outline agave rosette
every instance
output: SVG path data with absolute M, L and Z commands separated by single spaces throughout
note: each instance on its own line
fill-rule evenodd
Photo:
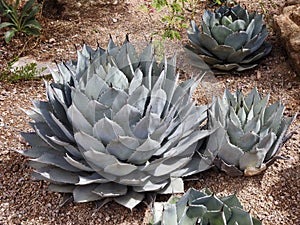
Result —
M 210 66 L 212 70 L 227 71 L 232 70 L 243 71 L 257 66 L 257 61 L 271 52 L 271 44 L 265 41 L 268 35 L 268 32 L 266 26 L 263 21 L 263 15 L 255 13 L 248 13 L 247 10 L 238 5 L 231 7 L 226 6 L 222 6 L 214 12 L 207 10 L 204 13 L 202 19 L 202 29 L 200 30 L 194 21 L 191 21 L 191 28 L 188 32 L 188 37 L 192 46 L 187 45 L 186 48 L 187 52 L 194 58 L 197 56 Z
M 262 98 L 255 87 L 247 96 L 243 95 L 242 91 L 238 90 L 233 94 L 226 90 L 222 98 L 218 98 L 212 105 L 209 111 L 209 127 L 219 127 L 217 131 L 209 137 L 205 154 L 212 155 L 216 157 L 214 161 L 216 166 L 230 175 L 235 176 L 240 175 L 251 176 L 259 174 L 274 162 L 279 156 L 280 150 L 283 145 L 291 135 L 287 135 L 287 130 L 295 117 L 286 117 L 283 115 L 285 107 L 279 101 L 268 106 L 269 94 Z
M 199 191 L 191 188 L 181 197 L 173 196 L 166 202 L 154 202 L 154 213 L 151 224 L 156 225 L 193 225 L 197 224 L 206 225 L 218 225 L 216 224 L 228 225 L 232 224 L 239 225 L 262 225 L 261 221 L 251 216 L 251 214 L 244 210 L 239 200 L 235 194 L 222 197 L 219 198 L 208 189 L 207 188 Z
M 212 132 L 200 128 L 201 124 L 206 118 L 206 106 L 196 106 L 191 99 L 191 94 L 195 84 L 195 80 L 188 80 L 178 85 L 178 76 L 175 71 L 175 57 L 168 61 L 164 59 L 159 65 L 155 60 L 153 47 L 150 43 L 139 56 L 127 37 L 124 45 L 118 46 L 110 39 L 107 51 L 99 47 L 94 50 L 84 44 L 82 51 L 77 51 L 78 57 L 77 61 L 58 64 L 59 73 L 53 73 L 54 83 L 46 83 L 48 101 L 33 101 L 34 108 L 25 112 L 34 120 L 31 124 L 35 132 L 22 134 L 32 147 L 21 154 L 31 157 L 30 165 L 35 168 L 34 177 L 51 182 L 49 190 L 66 193 L 72 193 L 75 202 L 113 199 L 117 202 L 129 208 L 133 208 L 144 199 L 145 193 L 152 192 L 169 193 L 183 192 L 183 183 L 181 177 L 186 176 L 207 169 L 212 162 L 202 157 L 197 151 L 203 139 Z

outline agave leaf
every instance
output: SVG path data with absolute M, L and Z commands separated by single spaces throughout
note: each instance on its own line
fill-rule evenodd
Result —
M 259 32 L 260 33 L 263 27 L 263 14 L 255 14 L 254 19 L 255 23 L 254 21 L 255 26 L 252 34 L 252 37 L 256 36 Z
M 134 76 L 129 85 L 129 89 L 128 91 L 129 95 L 132 95 L 135 90 L 139 87 L 141 86 L 143 79 L 143 75 L 142 71 L 138 68 L 137 69 L 135 72 Z
M 252 219 L 249 213 L 245 211 L 240 208 L 236 207 L 232 207 L 231 209 L 232 215 L 229 220 L 227 224 L 232 225 L 238 224 L 249 225 L 253 225 Z
M 72 193 L 75 187 L 74 185 L 62 185 L 50 183 L 47 189 L 49 191 L 53 192 L 68 193 Z
M 219 25 L 221 26 L 216 26 L 212 27 L 211 31 L 212 33 L 212 37 L 217 41 L 219 45 L 223 45 L 225 41 L 227 36 L 233 33 L 233 31 L 225 26 L 223 25 Z M 204 46 L 206 46 L 205 44 Z
M 201 172 L 202 172 L 212 167 L 212 162 L 215 157 L 210 153 L 208 154 L 206 151 L 205 155 L 202 155 L 198 152 L 194 154 L 191 161 L 190 161 L 186 167 L 182 168 L 182 169 L 172 173 L 173 177 L 180 176 L 184 177 L 188 176 Z
M 189 157 L 185 158 L 179 158 L 173 157 L 171 158 L 166 158 L 155 160 L 145 167 L 144 171 L 147 172 L 155 177 L 163 176 L 171 173 L 174 171 L 178 170 L 187 164 L 190 160 L 190 158 Z
M 244 47 L 251 50 L 251 53 L 253 53 L 259 49 L 260 49 L 266 38 L 268 34 L 267 30 L 268 29 L 264 26 L 261 33 L 258 34 L 251 39 L 246 43 Z
M 164 211 L 162 218 L 162 225 L 175 225 L 179 224 L 177 222 L 176 209 L 176 205 L 174 204 L 164 204 L 164 208 L 163 213 Z
M 128 80 L 131 80 L 134 76 L 135 70 L 139 61 L 138 60 L 138 55 L 133 45 L 127 40 L 128 38 L 128 36 L 127 35 L 125 43 L 122 45 L 119 52 L 116 56 L 117 65 L 120 70 L 125 74 Z
M 157 191 L 163 189 L 169 182 L 169 181 L 165 176 L 162 182 L 158 183 L 154 183 L 150 180 L 148 180 L 144 183 L 143 184 L 142 186 L 135 186 L 133 189 L 134 191 L 139 192 L 144 192 Z
M 149 136 L 146 141 L 143 144 L 136 148 L 136 149 L 129 158 L 128 160 L 129 162 L 134 164 L 139 165 L 146 163 L 159 148 L 160 147 L 160 143 L 154 140 L 152 140 Z
M 118 137 L 118 139 L 109 143 L 106 148 L 109 153 L 115 156 L 119 159 L 123 161 L 125 161 L 130 158 L 130 157 L 134 151 L 138 148 L 140 144 L 135 138 L 127 137 Z
M 119 184 L 110 182 L 109 183 L 105 183 L 97 185 L 97 187 L 93 189 L 93 191 L 92 192 L 102 197 L 113 197 L 125 195 L 127 192 L 127 187 L 124 185 Z
M 220 200 L 229 207 L 232 208 L 232 207 L 236 207 L 242 209 L 243 209 L 243 207 L 236 195 L 237 194 L 231 194 L 233 195 L 223 196 L 225 197 L 220 197 Z
M 51 112 L 47 103 L 41 102 L 33 102 L 33 103 L 36 108 L 36 111 L 38 108 L 38 114 L 39 112 L 42 116 L 42 117 L 48 126 L 52 131 L 54 133 L 58 136 L 64 141 L 69 142 L 73 142 L 74 140 L 72 135 L 70 131 L 66 129 L 66 128 Z M 38 125 L 42 123 L 36 121 Z
M 183 193 L 184 191 L 184 183 L 182 179 L 180 178 L 175 177 L 171 177 L 171 180 L 165 188 L 161 191 L 159 192 L 162 194 L 172 194 Z
M 62 122 L 67 123 L 67 118 L 65 110 L 66 110 L 66 106 L 62 100 L 65 97 L 61 96 L 59 98 L 59 94 L 61 94 L 61 90 L 59 89 L 58 89 L 52 85 L 49 85 L 46 81 L 45 83 L 47 95 L 48 101 L 49 99 L 49 104 L 51 105 L 51 109 L 52 109 L 56 117 Z
M 117 159 L 112 155 L 100 152 L 93 149 L 91 149 L 84 152 L 83 153 L 85 159 L 89 165 L 90 166 L 96 171 L 99 172 L 103 170 L 105 168 L 110 165 L 116 164 L 118 163 L 118 159 Z
M 131 210 L 137 205 L 144 199 L 144 195 L 143 193 L 139 193 L 131 191 L 128 191 L 126 195 L 119 197 L 114 198 L 114 202 L 115 201 L 120 204 L 130 209 Z
M 270 133 L 266 136 L 255 146 L 253 148 L 251 151 L 247 152 L 242 156 L 240 158 L 239 162 L 239 166 L 241 170 L 245 170 L 247 168 L 251 167 L 255 168 L 259 168 L 261 167 L 267 153 L 276 139 L 276 135 L 274 133 Z
M 128 94 L 124 91 L 120 89 L 110 88 L 106 91 L 106 92 L 102 94 L 98 100 L 100 102 L 110 108 L 114 112 L 118 112 L 126 103 L 128 98 Z
M 239 66 L 236 70 L 236 71 L 240 72 L 251 69 L 255 68 L 258 64 L 246 64 L 248 65 Z
M 251 131 L 251 132 L 246 133 L 239 139 L 237 144 L 236 145 L 245 151 L 250 151 L 253 147 L 255 144 L 259 142 L 259 137 L 255 132 Z
M 66 137 L 66 139 L 70 142 L 74 142 L 73 132 L 69 131 L 67 127 L 57 118 L 55 116 L 53 113 L 50 113 L 50 115 L 52 119 L 58 127 L 59 127 L 63 134 L 63 135 L 59 137 L 63 140 L 65 139 L 62 137 Z M 53 128 L 55 126 L 52 126 L 52 130 Z M 56 131 L 55 133 L 57 134 Z
M 79 170 L 84 171 L 90 172 L 95 171 L 87 165 L 84 161 L 81 161 L 73 159 L 70 155 L 66 153 L 66 156 L 64 158 L 68 163 L 74 167 L 78 168 Z
M 55 166 L 56 167 L 60 168 L 67 171 L 74 172 L 78 172 L 81 170 L 75 167 L 74 167 L 65 160 L 61 155 L 57 154 L 53 154 L 46 152 L 37 158 L 33 159 L 31 159 L 31 161 L 36 162 L 42 163 L 46 165 L 46 164 Z
M 230 141 L 228 137 L 226 136 L 223 140 L 222 148 L 220 150 L 218 154 L 218 156 L 222 159 L 228 164 L 235 165 L 237 166 L 240 158 L 244 155 L 244 152 L 238 147 L 230 143 Z
M 115 164 L 108 165 L 104 168 L 104 172 L 117 176 L 123 176 L 127 175 L 131 173 L 138 168 L 134 165 L 125 163 L 121 163 L 118 161 L 117 160 Z
M 235 145 L 239 146 L 240 140 L 240 139 L 245 133 L 241 127 L 236 125 L 232 120 L 227 120 L 227 123 L 226 130 L 230 139 L 231 143 Z M 219 135 L 223 135 L 226 134 L 222 131 L 221 130 Z M 220 140 L 222 136 L 218 136 L 218 138 L 216 139 Z
M 231 34 L 227 36 L 224 42 L 224 45 L 227 45 L 232 47 L 237 51 L 242 48 L 243 45 L 247 42 L 248 36 L 246 32 L 242 31 L 238 32 L 236 32 Z M 229 54 L 231 55 L 234 53 Z M 229 57 L 230 56 L 226 57 L 229 58 Z M 242 51 L 241 52 L 242 54 Z
M 204 205 L 206 206 L 208 211 L 217 211 L 221 210 L 224 205 L 222 201 L 214 196 L 214 194 L 210 194 L 212 195 L 208 195 L 194 199 L 193 200 L 191 203 L 193 205 Z
M 141 114 L 140 114 L 139 110 L 128 104 L 127 104 L 123 106 L 120 111 L 116 113 L 112 120 L 116 122 L 116 123 L 120 125 L 128 136 L 133 136 L 133 131 L 132 133 L 133 128 L 141 118 Z
M 251 50 L 250 49 L 242 48 L 234 52 L 228 56 L 227 61 L 230 63 L 232 63 L 232 65 L 236 65 L 235 69 L 236 68 L 238 67 L 238 63 L 241 63 L 244 59 L 246 57 L 250 54 L 251 54 Z M 231 64 L 226 64 L 229 65 Z
M 195 224 L 198 220 L 198 218 L 202 218 L 207 212 L 207 210 L 205 206 L 201 205 L 190 205 L 186 212 L 180 220 L 178 224 L 178 225 L 182 225 Z
M 212 65 L 212 68 L 215 69 L 219 70 L 228 71 L 238 68 L 239 68 L 239 65 L 236 63 L 231 63 L 229 64 L 218 64 Z
M 205 24 L 208 28 L 210 25 L 210 21 L 212 14 L 213 13 L 208 10 L 205 10 L 202 17 L 202 22 L 205 23 Z
M 254 108 L 255 105 L 260 101 L 261 101 L 261 98 L 259 93 L 258 92 L 256 87 L 254 88 L 253 88 L 249 94 L 244 98 L 244 104 L 245 102 L 248 109 L 253 108 Z M 259 112 L 260 110 L 260 109 L 256 111 L 255 110 L 255 114 Z M 260 106 L 259 108 L 261 108 Z
M 231 16 L 227 17 L 229 16 L 223 16 L 221 20 L 221 24 L 227 27 L 233 22 L 232 19 L 232 17 Z
M 219 210 L 221 211 L 208 211 L 204 218 L 204 221 L 206 221 L 208 220 L 208 224 L 214 224 L 223 225 L 227 225 L 226 222 L 225 216 L 223 211 Z M 207 221 L 206 223 L 204 222 L 204 224 L 207 224 Z
M 111 120 L 105 117 L 97 122 L 94 126 L 93 129 L 93 133 L 96 138 L 101 141 L 104 145 L 106 145 L 110 142 L 116 139 L 120 136 L 124 136 L 125 134 L 125 133 L 122 127 L 114 121 Z
M 98 99 L 100 95 L 104 92 L 109 88 L 108 84 L 97 75 L 95 73 L 88 81 L 86 85 L 85 92 L 86 96 L 90 99 Z
M 209 67 L 204 61 L 201 57 L 192 51 L 190 46 L 185 46 L 184 49 L 188 56 L 189 56 L 188 59 L 189 57 L 189 62 L 191 65 L 201 69 L 203 71 L 210 71 L 210 68 Z M 209 54 L 211 55 L 210 52 Z
M 107 76 L 105 81 L 109 84 L 110 84 L 115 88 L 119 89 L 124 90 L 128 88 L 129 84 L 128 80 L 125 74 L 117 68 L 113 66 L 114 67 L 109 68 Z
M 251 120 L 247 122 L 244 128 L 244 132 L 246 133 L 251 132 L 253 132 L 257 134 L 261 129 L 262 125 L 261 122 L 261 118 L 260 114 L 256 114 L 256 116 Z
M 45 153 L 53 154 L 62 155 L 62 153 L 54 149 L 47 145 L 49 147 L 38 146 L 34 146 L 28 149 L 22 150 L 13 150 L 23 155 L 24 156 L 32 158 L 37 158 L 44 154 Z
M 75 185 L 82 185 L 95 184 L 102 183 L 100 184 L 106 183 L 110 182 L 109 181 L 101 176 L 97 173 L 96 174 L 95 172 L 90 175 L 86 176 L 79 176 L 79 182 Z
M 228 174 L 229 174 L 234 177 L 241 176 L 245 175 L 244 174 L 240 169 L 233 165 L 228 164 L 221 159 L 217 157 L 217 158 L 214 159 L 214 165 L 222 171 L 223 171 Z
M 87 80 L 87 70 L 89 63 L 89 58 L 85 57 L 78 49 L 77 51 L 77 57 L 76 74 L 76 80 L 79 81 L 79 80 L 85 84 L 86 84 Z
M 223 61 L 226 61 L 229 56 L 230 55 L 235 52 L 234 48 L 230 46 L 226 45 L 218 45 L 212 49 L 213 54 L 219 59 Z
M 199 38 L 200 46 L 204 47 L 205 48 L 210 52 L 213 52 L 213 50 L 217 45 L 218 47 L 218 43 L 219 42 L 215 41 L 219 39 L 215 39 L 211 36 L 207 34 L 203 33 L 199 33 Z
M 73 184 L 78 182 L 79 180 L 78 175 L 77 175 L 74 173 L 58 168 L 54 168 L 47 166 L 49 167 L 44 167 L 38 170 L 37 173 L 41 176 L 45 178 L 47 180 L 51 182 L 62 184 Z
M 81 186 L 77 186 L 73 191 L 73 195 L 75 203 L 76 202 L 86 202 L 100 200 L 101 198 L 101 196 L 97 194 L 93 193 L 93 190 L 99 185 L 95 184 L 88 184 L 90 185 Z
M 145 139 L 155 131 L 159 126 L 161 121 L 159 115 L 153 113 L 149 113 L 143 117 L 136 125 L 133 131 L 135 137 L 142 139 Z
M 82 131 L 80 131 L 76 133 L 75 132 L 74 137 L 75 139 L 77 144 L 81 146 L 84 150 L 85 151 L 92 149 L 93 149 L 96 151 L 102 152 L 105 153 L 106 151 L 104 146 L 101 141 L 100 141 L 94 137 L 87 134 Z
M 246 32 L 248 36 L 248 41 L 252 40 L 253 38 L 253 36 L 252 36 L 255 26 L 255 22 L 253 18 L 247 27 Z M 248 48 L 250 47 L 246 46 L 244 47 Z
M 246 25 L 250 24 L 249 23 L 249 16 L 247 10 L 246 10 L 239 5 L 237 5 L 233 7 L 232 10 L 237 16 L 240 20 L 241 19 L 246 22 Z
M 88 134 L 92 134 L 92 127 L 90 123 L 88 121 L 82 114 L 74 104 L 73 104 L 68 108 L 67 113 L 68 117 L 71 122 L 73 126 L 75 131 L 82 131 Z
M 141 114 L 143 114 L 145 109 L 145 105 L 147 101 L 149 93 L 149 90 L 143 85 L 141 86 L 140 86 L 134 91 L 133 92 L 128 98 L 127 103 L 138 109 Z
M 150 97 L 150 102 L 148 106 L 147 111 L 149 110 L 150 113 L 153 113 L 160 117 L 162 114 L 166 104 L 167 99 L 167 95 L 165 91 L 163 89 L 160 89 L 156 90 L 152 90 Z
M 226 68 L 226 63 L 225 65 L 221 65 L 223 62 L 219 59 L 212 57 L 204 55 L 202 56 L 201 57 L 202 60 L 209 65 L 213 65 L 212 66 L 217 68 L 219 66 L 223 67 L 225 66 Z M 197 67 L 202 68 L 203 68 L 207 70 L 206 66 L 207 68 L 207 66 L 205 63 L 204 67 L 202 62 L 200 65 L 202 65 Z
M 195 22 L 196 21 L 191 20 L 193 21 L 190 22 L 192 29 L 188 29 L 187 32 L 189 39 L 191 42 L 192 43 L 197 45 L 200 44 L 197 37 L 199 36 L 197 35 L 201 32 L 200 31 L 197 26 Z
M 246 28 L 246 22 L 244 20 L 238 19 L 237 19 L 227 26 L 229 28 L 233 31 L 235 32 L 242 31 Z
M 82 156 L 77 148 L 70 144 L 71 143 L 61 141 L 60 139 L 54 136 L 50 137 L 47 138 L 51 141 L 51 144 L 48 140 L 48 143 L 50 146 L 59 150 L 62 152 L 67 152 L 74 156 L 78 157 L 80 160 L 82 157 Z
M 209 26 L 211 29 L 215 27 L 219 26 L 220 22 L 219 21 L 220 14 L 214 13 L 213 12 L 210 16 L 209 21 Z
M 250 57 L 250 56 L 246 58 L 241 62 L 242 64 L 247 63 L 252 63 L 259 60 L 260 59 L 268 54 L 269 54 L 272 49 L 272 48 L 271 44 L 267 43 L 265 43 L 260 47 L 262 48 L 258 49 L 255 53 L 254 52 L 252 57 Z
M 277 132 L 277 139 L 276 143 L 273 144 L 271 148 L 268 152 L 265 158 L 265 161 L 267 161 L 272 157 L 278 154 L 283 143 L 283 139 L 284 139 L 288 128 L 293 121 L 295 120 L 296 116 L 296 114 L 294 117 L 288 118 L 284 118 L 281 120 L 281 124 L 280 127 Z
M 82 49 L 82 54 L 86 57 L 91 59 L 95 54 L 95 52 L 91 47 L 86 44 L 83 44 Z
M 229 120 L 234 124 L 234 126 L 241 128 L 242 128 L 241 119 L 240 121 L 240 116 L 238 116 L 235 112 L 234 108 L 231 106 L 229 109 L 229 118 L 226 119 Z M 228 124 L 228 121 L 227 122 Z

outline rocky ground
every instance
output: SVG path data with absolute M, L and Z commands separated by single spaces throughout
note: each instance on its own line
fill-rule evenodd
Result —
M 130 224 L 134 225 L 147 224 L 150 211 L 143 203 L 131 211 L 111 202 L 96 212 L 96 203 L 67 204 L 59 208 L 60 194 L 47 192 L 47 183 L 42 181 L 33 181 L 30 175 L 32 169 L 26 165 L 27 160 L 13 150 L 22 150 L 28 147 L 20 137 L 20 132 L 29 130 L 29 118 L 23 113 L 22 108 L 28 109 L 31 105 L 30 99 L 45 99 L 45 91 L 43 81 L 29 81 L 14 83 L 0 82 L 0 224 L 62 224 L 66 225 L 73 224 Z M 122 42 L 127 32 L 135 45 L 144 46 L 150 39 L 151 32 L 161 31 L 162 27 L 153 14 L 151 19 L 147 14 L 139 9 L 141 1 L 133 0 L 117 5 L 86 8 L 78 8 L 75 15 L 46 12 L 38 18 L 43 28 L 42 34 L 39 38 L 19 36 L 7 45 L 0 38 L 0 71 L 4 71 L 8 63 L 16 56 L 32 56 L 35 60 L 49 62 L 65 60 L 76 57 L 74 43 L 78 48 L 83 41 L 95 47 L 98 41 L 101 46 L 106 46 L 110 33 L 118 42 Z M 208 187 L 219 195 L 223 195 L 236 192 L 246 209 L 251 211 L 253 215 L 263 220 L 263 225 L 288 224 L 300 224 L 300 161 L 299 157 L 300 137 L 298 130 L 299 124 L 299 116 L 291 128 L 297 130 L 295 134 L 282 149 L 282 154 L 290 158 L 285 161 L 278 161 L 274 164 L 262 175 L 247 178 L 243 177 L 233 178 L 220 172 L 212 170 L 199 174 L 191 181 L 185 181 L 186 188 L 192 187 L 200 189 L 204 187 Z M 268 39 L 273 45 L 273 49 L 270 55 L 260 63 L 258 67 L 250 71 L 206 78 L 195 94 L 195 98 L 200 102 L 205 102 L 214 94 L 222 92 L 225 87 L 233 90 L 241 86 L 246 93 L 255 86 L 264 94 L 271 93 L 271 102 L 279 100 L 286 105 L 285 115 L 291 116 L 300 110 L 300 79 L 290 65 L 288 59 L 287 54 L 278 33 L 273 28 L 273 16 L 280 13 L 284 0 L 265 0 L 255 2 L 247 1 L 241 1 L 249 10 L 265 12 L 265 17 L 270 33 Z M 187 42 L 185 35 L 182 41 L 166 42 L 166 49 L 168 53 L 178 52 L 180 57 L 181 52 L 178 47 Z M 200 3 L 196 17 L 200 17 L 206 3 Z M 184 67 L 179 67 L 184 76 L 188 76 L 188 72 L 184 71 Z

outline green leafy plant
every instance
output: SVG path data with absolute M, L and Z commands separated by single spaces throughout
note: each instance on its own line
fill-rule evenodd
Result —
M 199 58 L 199 66 L 203 65 L 202 60 L 210 66 L 212 70 L 219 71 L 227 71 L 234 70 L 241 71 L 253 68 L 258 65 L 257 61 L 269 54 L 272 48 L 271 44 L 265 41 L 268 35 L 268 31 L 266 26 L 263 21 L 263 14 L 249 13 L 239 5 L 232 7 L 226 5 L 213 12 L 206 10 L 202 18 L 202 27 L 201 31 L 193 20 L 191 23 L 191 28 L 188 32 L 188 36 L 191 46 L 187 45 L 186 48 L 187 51 L 193 59 Z M 196 62 L 194 66 L 198 66 Z
M 261 221 L 251 216 L 250 213 L 244 210 L 239 200 L 235 194 L 218 198 L 218 197 L 207 188 L 200 191 L 191 188 L 181 197 L 173 196 L 166 202 L 154 202 L 154 211 L 152 220 L 149 224 L 156 225 L 193 225 L 197 224 L 206 225 L 262 225 Z
M 164 31 L 162 35 L 161 35 L 163 39 L 169 38 L 170 39 L 181 39 L 180 30 L 188 28 L 188 24 L 186 22 L 187 18 L 186 17 L 186 12 L 188 12 L 192 18 L 195 12 L 195 8 L 198 1 L 196 0 L 174 0 L 170 1 L 164 0 L 153 0 L 151 1 L 144 1 L 144 9 L 145 7 L 150 15 L 156 11 L 160 11 L 164 10 L 166 13 L 162 17 L 160 21 L 164 26 Z M 153 35 L 158 34 L 157 32 Z
M 149 44 L 139 56 L 127 38 L 122 46 L 116 46 L 111 38 L 106 51 L 99 47 L 94 50 L 84 44 L 82 51 L 77 52 L 78 60 L 58 64 L 59 74 L 53 72 L 54 83 L 47 83 L 47 93 L 48 101 L 33 101 L 34 109 L 25 112 L 35 121 L 31 124 L 35 132 L 30 133 L 23 133 L 24 138 L 33 147 L 20 153 L 31 158 L 30 165 L 35 168 L 34 177 L 51 182 L 49 190 L 73 194 L 75 202 L 84 202 L 98 200 L 108 201 L 113 200 L 129 208 L 133 208 L 144 199 L 145 195 L 150 192 L 169 193 L 183 192 L 183 177 L 208 169 L 211 165 L 211 161 L 201 156 L 197 150 L 201 147 L 205 138 L 213 132 L 205 129 L 202 124 L 207 118 L 207 106 L 196 106 L 191 96 L 196 83 L 193 79 L 177 84 L 178 78 L 175 57 L 168 60 L 164 58 L 161 63 L 156 63 L 153 45 Z
M 209 128 L 218 127 L 217 131 L 209 137 L 205 154 L 217 156 L 214 162 L 216 166 L 230 175 L 235 176 L 241 175 L 250 176 L 256 175 L 261 173 L 269 166 L 273 164 L 276 159 L 281 158 L 279 155 L 281 147 L 290 138 L 292 133 L 287 135 L 287 131 L 296 116 L 290 118 L 283 115 L 285 107 L 279 101 L 268 106 L 269 94 L 262 98 L 255 87 L 247 97 L 239 90 L 232 94 L 226 89 L 223 98 L 219 98 L 214 102 L 209 111 Z
M 44 68 L 38 69 L 36 63 L 31 63 L 24 66 L 18 67 L 12 69 L 12 65 L 16 62 L 18 58 L 15 58 L 15 59 L 8 63 L 8 65 L 6 69 L 1 73 L 0 77 L 0 81 L 6 81 L 12 83 L 14 83 L 19 81 L 23 81 L 39 79 L 41 78 L 38 75 L 42 73 L 46 68 Z
M 0 12 L 3 16 L 9 20 L 8 22 L 2 22 L 0 25 L 0 29 L 5 28 L 9 29 L 5 32 L 5 39 L 6 43 L 10 42 L 13 37 L 19 32 L 24 33 L 30 35 L 40 35 L 41 26 L 36 19 L 37 14 L 41 8 L 41 4 L 35 4 L 35 0 L 31 0 L 27 1 L 21 9 L 19 13 L 18 9 L 21 7 L 19 0 L 12 1 L 8 3 L 4 0 L 0 0 Z

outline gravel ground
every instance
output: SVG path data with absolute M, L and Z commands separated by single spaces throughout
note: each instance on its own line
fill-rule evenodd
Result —
M 47 192 L 48 183 L 41 181 L 33 181 L 30 175 L 32 169 L 26 165 L 27 160 L 13 150 L 23 150 L 28 147 L 21 137 L 19 132 L 31 130 L 28 125 L 29 119 L 20 108 L 27 109 L 31 106 L 31 99 L 45 99 L 45 90 L 43 81 L 30 81 L 11 84 L 0 82 L 0 224 L 6 225 L 25 224 L 45 225 L 56 224 L 101 224 L 105 225 L 114 224 L 129 224 L 136 225 L 147 224 L 149 216 L 149 210 L 145 204 L 140 205 L 131 211 L 114 203 L 110 203 L 97 211 L 95 203 L 69 203 L 59 208 L 59 203 L 62 198 L 60 194 Z M 220 196 L 236 192 L 244 207 L 257 217 L 263 220 L 263 225 L 300 224 L 300 149 L 300 135 L 297 130 L 295 134 L 282 149 L 282 154 L 288 156 L 288 160 L 275 162 L 264 174 L 253 177 L 240 177 L 234 178 L 212 169 L 196 176 L 190 181 L 186 181 L 186 190 L 190 187 L 199 188 L 208 187 Z M 131 18 L 128 17 L 128 13 L 119 11 L 108 14 L 112 17 L 119 19 L 117 23 L 102 18 L 98 19 L 103 22 L 104 26 L 99 26 L 98 20 L 89 18 L 76 20 L 44 20 L 45 29 L 44 40 L 40 39 L 35 43 L 28 42 L 28 49 L 21 54 L 32 54 L 39 60 L 52 60 L 68 59 L 76 55 L 71 43 L 81 43 L 81 39 L 93 44 L 96 37 L 102 45 L 106 44 L 109 32 L 118 37 L 124 37 L 126 33 L 131 33 L 131 37 L 135 42 L 148 40 L 149 34 L 160 25 L 153 23 L 147 32 L 141 33 L 150 23 L 146 14 L 137 10 L 140 1 L 131 1 L 124 9 L 130 12 Z M 291 116 L 300 110 L 300 79 L 288 64 L 287 57 L 281 45 L 279 37 L 273 32 L 270 22 L 270 31 L 269 40 L 273 45 L 273 50 L 269 57 L 261 62 L 260 66 L 242 74 L 235 74 L 206 78 L 196 91 L 194 97 L 198 102 L 205 103 L 214 94 L 220 94 L 226 87 L 233 91 L 238 87 L 242 87 L 247 93 L 255 86 L 264 94 L 271 93 L 271 102 L 279 100 L 286 105 L 286 115 Z M 0 45 L 0 50 L 6 54 L 0 55 L 1 64 L 5 65 L 17 52 L 15 44 L 23 40 L 19 39 L 10 45 Z M 279 13 L 279 7 L 274 8 L 273 3 L 281 4 L 285 1 L 261 1 L 269 13 L 267 19 L 271 20 L 272 14 Z M 262 9 L 258 3 L 250 3 L 243 1 L 251 9 Z M 299 116 L 290 129 L 297 129 L 300 125 Z M 167 49 L 172 52 L 176 51 L 174 45 L 168 44 Z M 100 31 L 91 36 L 91 27 Z M 66 26 L 70 27 L 69 31 L 64 30 Z M 49 42 L 50 38 L 54 38 L 54 42 Z M 158 199 L 166 199 L 159 196 Z M 186 42 L 185 38 L 182 42 Z

